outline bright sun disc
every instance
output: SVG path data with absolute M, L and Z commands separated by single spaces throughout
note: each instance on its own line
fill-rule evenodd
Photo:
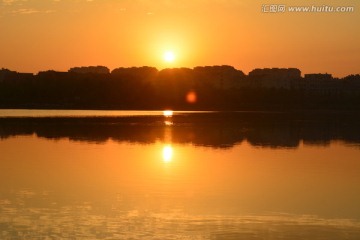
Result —
M 173 62 L 175 60 L 175 56 L 174 52 L 170 51 L 166 51 L 163 56 L 164 61 L 169 62 Z

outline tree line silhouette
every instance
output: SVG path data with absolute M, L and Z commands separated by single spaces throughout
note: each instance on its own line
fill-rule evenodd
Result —
M 301 77 L 299 69 L 255 69 L 247 75 L 231 66 L 210 66 L 190 68 L 178 68 L 158 70 L 153 67 L 143 67 L 117 68 L 110 72 L 105 66 L 72 68 L 67 72 L 48 71 L 40 72 L 36 75 L 16 72 L 5 69 L 0 70 L 0 108 L 84 109 L 161 109 L 165 108 L 191 110 L 278 110 L 301 109 L 360 109 L 360 75 L 351 75 L 341 79 L 331 78 L 327 80 L 321 74 Z

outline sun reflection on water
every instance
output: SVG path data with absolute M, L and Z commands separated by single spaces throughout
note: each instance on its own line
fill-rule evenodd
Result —
M 164 116 L 167 117 L 171 117 L 173 115 L 173 111 L 171 110 L 164 110 L 163 113 Z
M 163 161 L 166 162 L 170 162 L 172 161 L 173 153 L 173 149 L 171 145 L 165 145 L 162 150 Z
M 172 126 L 173 124 L 173 122 L 171 121 L 164 121 L 164 124 L 167 126 Z

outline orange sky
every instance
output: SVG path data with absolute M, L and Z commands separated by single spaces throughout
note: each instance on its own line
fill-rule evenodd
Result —
M 191 67 L 205 65 L 231 65 L 247 73 L 254 68 L 275 67 L 297 67 L 304 73 L 327 72 L 339 77 L 354 73 L 360 73 L 360 2 L 356 0 L 348 1 L 297 1 L 280 1 L 288 6 L 355 6 L 354 12 L 349 13 L 265 13 L 261 11 L 263 4 L 275 4 L 279 1 L 260 0 L 130 0 L 0 0 L 0 67 L 23 72 L 36 72 L 50 69 L 65 71 L 74 66 L 104 65 L 110 68 L 148 65 L 159 68 L 172 67 Z M 165 63 L 161 57 L 166 50 L 173 50 L 177 59 L 172 63 Z

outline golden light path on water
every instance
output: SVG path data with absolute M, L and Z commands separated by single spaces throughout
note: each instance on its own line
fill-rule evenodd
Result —
M 170 143 L 163 146 L 162 153 L 163 162 L 167 163 L 172 161 L 173 153 L 173 149 Z M 171 118 L 173 115 L 173 111 L 171 110 L 164 110 L 163 113 L 164 117 L 169 118 Z M 167 129 L 166 133 L 167 137 L 167 140 L 171 142 L 171 129 Z M 172 122 L 167 120 L 163 123 L 167 126 L 171 126 L 172 124 Z
M 164 163 L 165 162 L 170 162 L 172 161 L 173 153 L 173 149 L 171 145 L 165 145 L 162 150 L 162 155 Z

